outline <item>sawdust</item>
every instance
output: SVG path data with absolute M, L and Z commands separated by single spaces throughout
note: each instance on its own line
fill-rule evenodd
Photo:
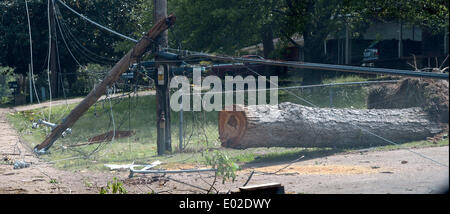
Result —
M 362 166 L 350 165 L 294 165 L 283 169 L 283 166 L 272 166 L 256 168 L 247 169 L 239 171 L 239 173 L 247 173 L 252 171 L 266 173 L 273 173 L 279 171 L 277 174 L 334 174 L 332 175 L 340 174 L 344 175 L 345 174 L 362 174 L 377 173 L 381 170 L 378 168 L 366 167 Z M 278 170 L 282 169 L 281 171 Z
M 360 174 L 379 173 L 381 168 L 375 168 L 362 166 L 352 165 L 293 165 L 286 168 L 280 171 L 279 170 L 286 166 L 282 165 L 278 165 L 276 166 L 269 166 L 265 167 L 249 168 L 243 169 L 238 171 L 237 174 L 242 174 L 249 173 L 254 170 L 256 172 L 269 173 L 273 173 L 279 171 L 277 174 L 336 174 L 334 175 L 343 174 Z M 201 166 L 193 164 L 181 163 L 167 163 L 159 166 L 154 169 L 174 170 L 197 169 L 205 168 L 205 166 Z
M 206 168 L 205 166 L 201 166 L 192 164 L 184 163 L 164 163 L 166 164 L 162 164 L 157 167 L 156 167 L 152 169 L 170 170 L 180 170 L 193 169 L 197 169 Z

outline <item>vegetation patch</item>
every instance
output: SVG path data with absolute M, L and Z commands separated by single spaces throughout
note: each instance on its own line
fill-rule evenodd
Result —
M 369 92 L 367 102 L 368 108 L 381 109 L 403 108 L 416 107 L 421 107 L 430 114 L 430 115 L 438 121 L 444 123 L 448 123 L 449 113 L 449 88 L 448 81 L 442 80 L 438 80 L 411 78 L 406 78 L 394 85 L 382 85 L 373 87 Z
M 164 163 L 161 167 L 170 168 L 179 165 L 201 167 L 207 165 L 204 160 L 205 151 L 210 151 L 211 164 L 215 161 L 214 157 L 220 157 L 228 163 L 236 163 L 244 168 L 249 164 L 292 161 L 304 155 L 304 160 L 332 155 L 337 153 L 357 151 L 362 148 L 286 148 L 279 147 L 269 148 L 252 148 L 241 150 L 222 148 L 218 139 L 218 112 L 184 112 L 183 135 L 183 149 L 179 149 L 178 141 L 179 137 L 179 112 L 172 112 L 172 143 L 173 151 L 161 156 L 157 156 L 156 135 L 155 95 L 115 98 L 111 100 L 111 107 L 108 100 L 99 101 L 86 112 L 72 128 L 72 134 L 57 140 L 48 154 L 40 157 L 52 163 L 58 168 L 72 171 L 87 170 L 91 171 L 108 170 L 103 164 L 146 164 L 158 160 Z M 76 104 L 52 106 L 50 118 L 50 108 L 41 108 L 9 114 L 8 119 L 20 135 L 21 139 L 31 148 L 42 142 L 51 131 L 49 127 L 41 126 L 36 129 L 32 129 L 32 123 L 39 119 L 45 119 L 57 124 L 74 108 Z M 443 136 L 442 140 L 413 142 L 399 145 L 376 147 L 377 150 L 389 150 L 393 149 L 438 146 L 448 145 L 448 136 Z M 115 125 L 115 130 L 130 130 L 134 135 L 94 144 L 88 144 L 90 138 L 113 131 Z M 361 99 L 357 99 L 353 96 L 352 102 L 343 94 L 337 97 L 335 101 L 346 107 L 360 103 L 359 107 L 364 108 L 365 96 L 360 93 L 365 87 L 356 87 L 354 92 L 361 95 Z M 328 89 L 308 92 L 311 97 L 316 97 L 317 101 L 323 95 L 322 105 L 326 106 L 328 101 Z M 219 154 L 213 152 L 218 151 L 226 155 L 226 159 Z M 74 147 L 70 145 L 86 144 L 86 145 Z M 341 89 L 348 94 L 350 89 Z M 282 97 L 281 99 L 292 99 L 288 97 Z M 292 96 L 290 93 L 284 96 Z M 114 124 L 111 117 L 114 116 Z

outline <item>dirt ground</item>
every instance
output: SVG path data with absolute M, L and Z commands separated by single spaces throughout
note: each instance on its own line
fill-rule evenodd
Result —
M 231 190 L 235 190 L 247 181 L 251 172 L 255 171 L 248 184 L 253 185 L 274 182 L 278 182 L 284 185 L 286 193 L 316 193 L 323 194 L 346 193 L 379 193 L 383 194 L 392 193 L 440 193 L 448 190 L 449 178 L 449 146 L 406 150 L 382 151 L 363 151 L 298 161 L 291 163 L 282 162 L 266 164 L 262 163 L 242 166 L 244 170 L 238 171 L 235 182 L 230 181 L 223 184 L 220 179 L 214 187 L 217 191 L 225 193 Z M 143 194 L 152 193 L 206 193 L 214 179 L 214 174 L 210 172 L 183 174 L 151 175 L 137 175 L 132 178 L 128 178 L 128 171 L 95 172 L 84 170 L 73 172 L 63 171 L 58 169 L 34 156 L 29 149 L 21 143 L 17 134 L 7 121 L 6 115 L 12 112 L 41 107 L 49 103 L 38 105 L 24 106 L 13 109 L 0 108 L 0 157 L 7 160 L 2 160 L 0 167 L 0 194 L 47 193 L 53 193 L 78 194 L 83 193 L 98 194 L 101 188 L 115 177 L 124 184 L 125 189 L 130 193 Z M 24 160 L 32 163 L 30 167 L 21 169 L 13 169 L 13 165 L 9 164 L 17 160 Z M 417 155 L 418 153 L 444 164 L 443 166 Z M 72 99 L 69 103 L 75 103 L 81 100 Z M 179 168 L 189 168 L 189 166 L 179 166 Z M 59 104 L 65 104 L 64 100 Z

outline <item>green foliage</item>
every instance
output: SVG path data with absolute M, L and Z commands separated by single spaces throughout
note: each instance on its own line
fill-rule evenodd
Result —
M 361 18 L 366 18 L 370 20 L 376 19 L 383 21 L 389 21 L 393 20 L 395 21 L 402 20 L 403 22 L 420 26 L 425 29 L 434 33 L 439 33 L 448 30 L 449 22 L 449 2 L 445 0 L 386 0 L 372 1 L 366 0 L 362 1 L 358 0 L 350 0 L 348 4 L 347 11 L 357 11 L 356 15 Z
M 93 88 L 95 83 L 96 83 L 102 80 L 104 75 L 110 70 L 110 66 L 104 66 L 97 64 L 89 64 L 84 67 L 77 70 L 77 79 L 70 89 L 70 95 L 85 95 L 89 93 Z
M 6 104 L 10 102 L 11 100 L 12 91 L 9 87 L 8 82 L 16 80 L 15 79 L 15 75 L 14 77 L 13 69 L 9 67 L 1 67 L 0 65 L 0 104 Z
M 0 58 L 0 64 L 14 68 L 14 73 L 26 75 L 30 61 L 30 50 L 29 41 L 28 24 L 25 5 L 25 1 L 7 0 L 2 0 L 0 4 L 0 12 L 2 15 L 0 19 Z M 126 35 L 131 35 L 137 28 L 135 8 L 142 1 L 128 0 L 115 1 L 105 0 L 78 0 L 74 1 L 63 1 L 75 10 L 94 20 L 103 25 L 113 29 Z M 81 45 L 97 55 L 107 58 L 117 58 L 123 55 L 126 50 L 113 48 L 124 40 L 87 22 L 71 12 L 55 0 L 55 6 L 60 9 L 64 24 L 73 36 Z M 34 70 L 36 75 L 42 74 L 47 64 L 48 42 L 48 33 L 47 0 L 28 0 L 28 5 L 30 14 L 31 30 L 33 44 Z M 69 53 L 61 37 L 62 37 L 57 26 L 57 36 L 62 72 L 67 73 L 74 73 L 78 65 Z M 67 32 L 65 37 L 72 52 L 81 64 L 85 64 L 99 61 L 99 59 L 85 52 L 82 53 L 80 47 L 75 48 L 75 42 L 73 38 L 67 38 Z M 71 83 L 75 81 L 76 76 L 72 74 L 67 76 Z
M 233 54 L 241 48 L 262 42 L 264 35 L 270 30 L 277 34 L 278 23 L 274 13 L 270 10 L 276 8 L 283 1 L 267 0 L 253 0 L 249 1 L 231 0 L 215 0 L 217 1 L 201 0 L 194 1 L 190 0 L 173 0 L 168 2 L 170 11 L 174 12 L 177 17 L 177 23 L 173 28 L 169 34 L 170 46 L 175 47 L 181 46 L 182 48 L 196 50 L 229 54 Z M 272 29 L 263 28 L 268 24 Z M 273 33 L 269 31 L 269 36 L 273 38 Z
M 127 191 L 121 182 L 118 181 L 116 177 L 114 177 L 112 182 L 108 182 L 108 183 L 106 187 L 101 187 L 100 194 L 127 194 Z
M 230 159 L 229 156 L 221 152 L 217 151 L 215 151 L 211 153 L 207 151 L 202 155 L 204 155 L 205 160 L 206 164 L 217 170 L 216 173 L 217 176 L 222 177 L 222 183 L 225 183 L 225 181 L 231 179 L 234 183 L 236 176 L 236 172 L 239 168 L 239 166 Z

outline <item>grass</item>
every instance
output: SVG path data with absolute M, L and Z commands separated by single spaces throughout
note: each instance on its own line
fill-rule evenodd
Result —
M 364 109 L 367 108 L 366 99 L 368 95 L 368 88 L 360 85 L 347 85 L 345 86 L 319 87 L 298 89 L 279 90 L 279 103 L 284 102 L 290 102 L 308 106 L 312 106 L 310 104 L 302 100 L 303 99 L 312 103 L 319 107 L 346 108 Z M 369 79 L 358 75 L 345 75 L 334 78 L 324 79 L 322 84 L 366 81 Z M 291 76 L 280 78 L 279 83 L 281 87 L 299 86 L 301 82 L 297 73 L 292 73 Z M 297 97 L 303 98 L 301 100 Z
M 324 79 L 323 82 L 323 84 L 336 83 L 355 82 L 367 81 L 369 79 L 364 77 L 363 77 L 360 75 L 343 75 L 345 76 L 341 76 L 334 78 Z
M 434 142 L 423 140 L 425 141 L 417 141 L 405 143 L 397 145 L 389 145 L 376 147 L 371 150 L 376 151 L 384 151 L 401 149 L 408 148 L 419 148 L 434 147 L 447 146 L 449 145 L 449 141 L 448 136 L 446 139 L 442 139 L 438 141 Z
M 72 134 L 58 140 L 51 149 L 51 153 L 41 157 L 50 161 L 54 161 L 56 167 L 76 170 L 84 168 L 98 170 L 103 168 L 103 163 L 129 163 L 133 161 L 147 162 L 153 159 L 161 159 L 166 162 L 178 162 L 187 158 L 192 162 L 199 158 L 192 158 L 193 151 L 202 151 L 208 148 L 218 148 L 217 112 L 185 112 L 184 119 L 185 141 L 189 140 L 186 146 L 185 152 L 174 155 L 169 154 L 163 157 L 157 157 L 156 146 L 156 114 L 154 109 L 156 105 L 155 96 L 138 97 L 115 99 L 111 101 L 114 124 L 111 119 L 110 103 L 101 101 L 87 111 L 75 124 L 72 128 Z M 48 120 L 49 108 L 43 108 L 20 112 L 7 116 L 13 126 L 20 134 L 23 140 L 32 148 L 43 141 L 46 135 L 50 133 L 51 129 L 42 125 L 37 129 L 31 129 L 32 122 L 42 118 Z M 69 147 L 73 144 L 86 143 L 88 138 L 113 130 L 114 125 L 117 130 L 130 130 L 135 131 L 135 135 L 128 138 L 117 139 L 113 141 L 79 147 Z M 58 124 L 77 104 L 53 106 L 50 121 Z M 178 132 L 179 114 L 172 111 L 172 144 L 175 151 L 178 144 Z M 83 157 L 75 160 L 62 160 L 73 157 Z
M 180 163 L 197 164 L 204 164 L 204 150 L 219 150 L 230 157 L 234 161 L 239 163 L 245 167 L 247 164 L 289 161 L 294 160 L 302 156 L 309 159 L 345 152 L 354 152 L 363 148 L 253 148 L 241 150 L 222 148 L 218 139 L 218 112 L 184 112 L 184 151 L 178 152 L 179 112 L 171 112 L 172 142 L 173 152 L 162 156 L 157 156 L 156 135 L 156 118 L 155 108 L 156 104 L 155 95 L 112 99 L 111 103 L 107 100 L 98 102 L 87 111 L 75 124 L 72 128 L 72 134 L 58 140 L 53 146 L 50 154 L 42 155 L 41 157 L 54 163 L 57 168 L 74 171 L 83 170 L 107 170 L 102 164 L 112 164 L 149 163 L 156 160 L 164 162 L 166 166 Z M 41 126 L 37 129 L 31 129 L 32 121 L 44 118 L 48 120 L 49 108 L 37 109 L 10 114 L 8 118 L 23 140 L 32 148 L 43 141 L 46 135 L 50 133 L 50 128 Z M 367 87 L 358 86 L 350 87 L 339 87 L 333 88 L 333 108 L 366 108 Z M 88 138 L 111 131 L 115 125 L 116 130 L 130 130 L 135 131 L 136 135 L 104 143 L 70 148 L 71 145 L 87 142 Z M 312 102 L 321 107 L 330 107 L 329 88 L 317 88 L 309 90 L 291 90 L 294 94 Z M 449 145 L 448 138 L 436 143 L 427 141 L 411 142 L 396 146 L 390 145 L 373 148 L 373 150 L 390 150 L 404 148 L 416 148 Z M 50 121 L 58 124 L 77 104 L 67 105 L 53 106 Z M 304 104 L 293 95 L 284 91 L 279 91 L 279 102 L 289 101 Z M 332 80 L 335 81 L 364 81 L 352 76 Z M 111 104 L 114 124 L 111 119 L 110 103 Z
M 305 99 L 316 106 L 325 108 L 329 107 L 336 108 L 347 108 L 364 109 L 368 107 L 366 101 L 368 94 L 368 88 L 360 85 L 352 85 L 350 86 L 339 86 L 323 87 L 307 88 L 299 89 L 279 90 L 278 93 L 279 99 L 279 103 L 286 102 L 290 102 L 308 106 L 312 106 L 310 104 L 304 101 Z M 296 84 L 288 84 L 287 87 L 291 86 Z M 301 97 L 302 99 L 297 98 Z

